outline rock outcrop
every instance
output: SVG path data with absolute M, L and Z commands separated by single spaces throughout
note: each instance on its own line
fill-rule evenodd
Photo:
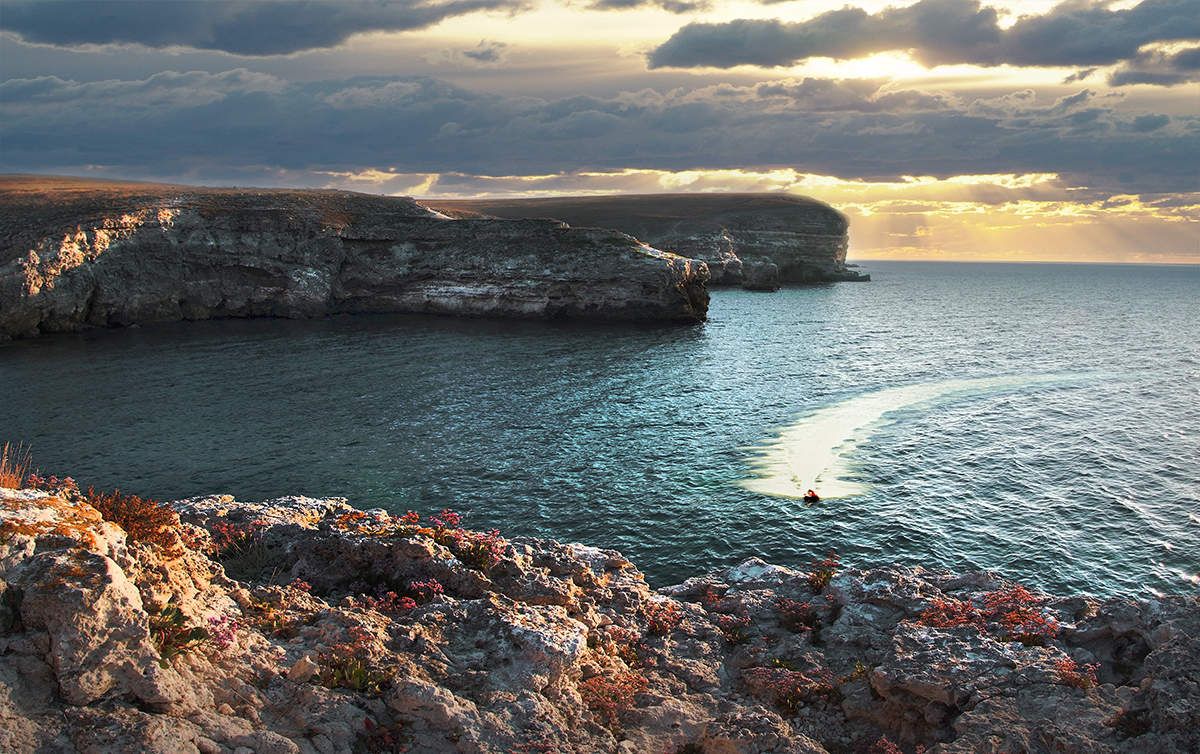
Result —
M 620 553 L 586 546 L 464 530 L 453 514 L 393 516 L 356 510 L 340 499 L 287 498 L 254 505 L 219 496 L 180 501 L 164 528 L 129 534 L 108 521 L 77 491 L 0 490 L 0 750 L 18 752 L 353 752 L 747 752 L 983 752 L 1182 752 L 1200 747 L 1200 599 L 1180 596 L 1149 600 L 1066 598 L 1032 594 L 994 574 L 892 566 L 864 571 L 824 561 L 805 573 L 753 560 L 656 592 Z
M 411 312 L 488 316 L 699 322 L 706 318 L 708 268 L 702 263 L 649 247 L 617 231 L 569 228 L 564 222 L 547 220 L 451 219 L 408 199 L 332 191 L 239 190 L 12 176 L 0 179 L 0 338 L 156 321 L 229 317 L 311 317 L 334 313 Z
M 506 218 L 554 217 L 576 226 L 615 228 L 663 250 L 707 262 L 714 285 L 740 285 L 753 290 L 775 290 L 781 283 L 809 283 L 833 281 L 869 280 L 869 276 L 846 267 L 848 218 L 827 204 L 809 198 L 785 194 L 718 194 L 624 195 L 511 200 L 424 201 L 426 205 L 447 213 L 466 217 L 475 213 Z

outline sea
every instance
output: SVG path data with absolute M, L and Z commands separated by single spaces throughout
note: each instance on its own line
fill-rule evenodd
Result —
M 165 500 L 225 492 L 247 501 L 289 495 L 342 496 L 358 507 L 433 513 L 449 508 L 464 513 L 468 527 L 619 549 L 659 587 L 755 556 L 800 570 L 834 550 L 842 564 L 864 568 L 886 563 L 993 570 L 1027 585 L 1059 593 L 1147 595 L 1200 591 L 1200 266 L 932 263 L 864 262 L 874 281 L 787 288 L 775 293 L 714 290 L 708 323 L 692 327 L 441 318 L 409 315 L 347 316 L 308 321 L 238 320 L 165 324 L 55 336 L 0 345 L 0 440 L 27 443 L 40 471 Z M 810 487 L 822 497 L 814 503 L 801 499 Z

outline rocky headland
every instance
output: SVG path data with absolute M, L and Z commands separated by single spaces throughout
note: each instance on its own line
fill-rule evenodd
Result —
M 753 559 L 664 589 L 651 589 L 633 564 L 616 552 L 583 545 L 472 531 L 448 511 L 429 517 L 356 510 L 341 499 L 290 498 L 247 504 L 222 496 L 189 499 L 166 506 L 115 494 L 80 494 L 70 482 L 35 480 L 33 489 L 0 489 L 0 750 L 18 752 L 413 752 L 744 753 L 769 752 L 1182 752 L 1200 748 L 1200 599 L 1181 596 L 1147 599 L 1059 597 L 1029 591 L 998 575 L 895 566 L 859 570 L 827 558 L 800 572 Z
M 548 199 L 429 201 L 425 203 L 445 213 L 464 217 L 478 214 L 510 218 L 553 217 L 577 226 L 616 228 L 660 249 L 707 262 L 713 285 L 738 286 L 753 290 L 775 290 L 783 284 L 870 280 L 868 276 L 847 267 L 848 219 L 830 205 L 807 197 L 774 193 L 710 193 L 561 197 Z
M 483 316 L 701 322 L 707 313 L 706 264 L 653 248 L 617 230 L 576 229 L 556 220 L 454 219 L 406 198 L 333 191 L 218 189 L 38 176 L 4 176 L 0 178 L 0 339 L 154 321 L 263 316 L 299 318 L 339 313 L 415 312 Z

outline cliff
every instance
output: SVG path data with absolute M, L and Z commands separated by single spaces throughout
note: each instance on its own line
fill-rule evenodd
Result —
M 894 566 L 863 570 L 820 561 L 805 573 L 752 560 L 657 591 L 617 552 L 582 545 L 469 531 L 449 512 L 427 518 L 357 511 L 339 499 L 286 498 L 253 505 L 210 496 L 162 506 L 119 496 L 86 496 L 55 480 L 36 489 L 0 490 L 0 750 L 18 752 L 415 752 L 685 752 L 711 754 L 774 752 L 994 752 L 1182 752 L 1200 747 L 1200 600 L 1180 596 L 1146 600 L 1070 598 L 1031 593 L 997 575 Z
M 256 316 L 309 317 L 345 312 L 419 312 L 463 315 L 698 322 L 706 318 L 706 265 L 654 249 L 616 231 L 572 228 L 552 220 L 450 219 L 409 199 L 342 192 L 202 188 L 45 177 L 0 177 L 0 338 L 154 321 Z
M 616 228 L 660 249 L 707 262 L 715 285 L 741 285 L 750 289 L 772 290 L 782 283 L 803 283 L 870 279 L 846 267 L 848 221 L 845 216 L 827 204 L 805 197 L 783 194 L 716 194 L 624 195 L 511 200 L 423 201 L 426 205 L 450 214 L 478 213 L 506 218 L 555 217 L 576 226 Z

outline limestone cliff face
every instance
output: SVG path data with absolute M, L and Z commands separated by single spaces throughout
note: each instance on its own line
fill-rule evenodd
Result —
M 715 285 L 741 285 L 754 289 L 774 289 L 781 283 L 802 283 L 870 279 L 846 267 L 849 222 L 845 216 L 825 203 L 804 197 L 782 194 L 665 194 L 513 200 L 433 201 L 424 203 L 440 211 L 459 214 L 478 213 L 500 217 L 555 217 L 576 226 L 614 227 L 660 249 L 707 262 Z
M 654 249 L 620 232 L 572 228 L 557 220 L 452 219 L 407 199 L 346 192 L 212 189 L 25 177 L 0 179 L 0 338 L 151 321 L 260 316 L 309 317 L 342 312 L 417 312 L 486 316 L 703 322 L 707 307 L 705 264 Z

